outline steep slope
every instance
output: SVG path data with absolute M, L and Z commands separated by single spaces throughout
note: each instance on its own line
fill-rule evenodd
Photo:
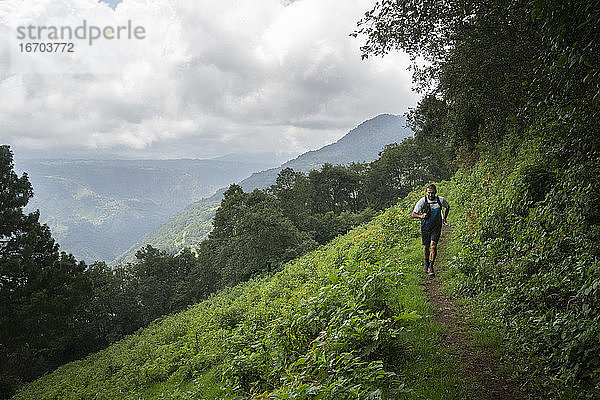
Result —
M 336 142 L 314 151 L 310 151 L 277 167 L 253 174 L 239 183 L 247 193 L 255 189 L 264 189 L 274 184 L 278 173 L 285 168 L 291 168 L 297 171 L 307 172 L 313 169 L 318 169 L 323 163 L 338 164 L 349 164 L 353 162 L 369 162 L 375 160 L 382 149 L 387 145 L 395 142 L 400 143 L 404 138 L 412 136 L 413 132 L 405 126 L 407 120 L 402 116 L 383 114 L 363 122 Z M 154 231 L 143 236 L 125 252 L 115 259 L 112 264 L 135 261 L 135 252 L 144 245 L 149 244 L 157 248 L 171 252 L 176 252 L 187 246 L 194 246 L 204 240 L 212 228 L 210 222 L 226 188 L 222 188 L 210 198 L 201 200 L 190 205 L 183 211 L 175 215 Z
M 161 398 L 215 399 L 258 396 L 270 398 L 392 398 L 411 389 L 420 397 L 429 397 L 433 386 L 441 392 L 457 394 L 456 398 L 469 398 L 459 388 L 453 373 L 454 366 L 442 354 L 430 352 L 440 359 L 429 360 L 435 376 L 445 376 L 444 381 L 432 386 L 433 375 L 422 380 L 410 372 L 415 360 L 424 360 L 423 353 L 432 332 L 439 333 L 430 318 L 419 319 L 418 315 L 432 312 L 423 297 L 419 276 L 419 245 L 413 238 L 418 226 L 408 216 L 410 198 L 403 207 L 394 207 L 370 223 L 291 263 L 282 271 L 272 276 L 252 281 L 222 292 L 187 311 L 166 318 L 87 359 L 69 364 L 25 387 L 14 399 L 95 398 L 100 394 L 106 399 Z
M 306 398 L 428 398 L 461 399 L 519 398 L 519 393 L 508 394 L 505 386 L 497 397 L 490 397 L 482 368 L 470 374 L 471 365 L 460 365 L 463 355 L 444 348 L 456 338 L 457 332 L 437 325 L 435 311 L 425 296 L 421 270 L 422 255 L 418 222 L 408 215 L 422 193 L 414 193 L 367 224 L 286 265 L 281 272 L 225 290 L 185 312 L 156 321 L 150 327 L 85 360 L 65 366 L 25 387 L 15 399 L 74 398 L 96 398 L 99 392 L 106 398 Z M 438 185 L 438 191 L 450 200 L 453 231 L 451 244 L 440 247 L 438 278 L 460 299 L 474 338 L 502 356 L 505 368 L 519 379 L 524 398 L 577 399 L 597 398 L 599 388 L 598 363 L 600 328 L 597 304 L 600 276 L 597 252 L 598 226 L 577 225 L 563 211 L 564 200 L 582 214 L 586 202 L 576 203 L 579 192 L 574 187 L 593 187 L 572 171 L 588 173 L 577 165 L 566 165 L 570 171 L 557 177 L 544 173 L 555 156 L 533 139 L 518 156 L 505 154 L 496 160 L 486 160 Z M 452 312 L 446 303 L 439 312 Z M 489 200 L 485 205 L 474 192 Z

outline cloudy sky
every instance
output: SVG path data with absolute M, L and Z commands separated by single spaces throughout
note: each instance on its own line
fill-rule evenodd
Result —
M 335 141 L 361 122 L 382 113 L 402 114 L 415 104 L 417 97 L 411 90 L 407 56 L 400 53 L 361 61 L 359 48 L 365 39 L 349 37 L 361 16 L 373 6 L 375 0 L 131 0 L 100 2 L 93 0 L 0 0 L 0 95 L 0 143 L 11 145 L 16 157 L 173 158 L 207 158 L 230 153 L 267 151 L 300 153 Z M 51 52 L 27 51 L 26 44 L 36 42 L 73 43 L 73 53 L 62 50 Z M 80 26 L 79 37 L 65 37 Z M 102 32 L 103 36 L 90 42 L 94 32 Z M 49 36 L 53 29 L 63 37 Z M 138 38 L 130 33 L 137 27 Z

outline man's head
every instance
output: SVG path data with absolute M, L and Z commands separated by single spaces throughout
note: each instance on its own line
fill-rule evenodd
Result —
M 433 184 L 429 184 L 426 189 L 426 193 L 429 198 L 432 199 L 436 196 L 436 191 L 437 193 L 436 186 Z

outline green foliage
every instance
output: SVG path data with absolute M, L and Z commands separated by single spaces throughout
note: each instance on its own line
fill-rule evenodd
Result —
M 598 138 L 600 82 L 598 78 L 598 1 L 528 1 L 384 1 L 379 2 L 359 23 L 357 34 L 366 34 L 364 56 L 385 54 L 396 49 L 407 51 L 414 61 L 414 83 L 425 95 L 408 118 L 416 132 L 416 140 L 435 141 L 449 154 L 456 154 L 458 164 L 474 168 L 461 170 L 454 178 L 448 197 L 455 201 L 462 216 L 458 230 L 462 248 L 453 265 L 455 276 L 452 285 L 483 303 L 506 334 L 528 383 L 544 382 L 558 398 L 594 398 L 600 383 L 600 332 L 597 287 L 600 280 L 598 267 L 599 211 L 598 180 L 600 145 Z
M 11 395 L 21 382 L 30 380 L 77 356 L 79 351 L 70 349 L 70 342 L 77 337 L 74 328 L 77 322 L 77 312 L 90 285 L 84 274 L 85 264 L 79 263 L 70 255 L 58 252 L 58 246 L 51 237 L 48 227 L 39 223 L 39 213 L 24 214 L 23 210 L 34 193 L 25 173 L 19 178 L 13 170 L 12 153 L 8 146 L 2 145 L 0 149 L 0 304 L 0 394 L 2 398 Z
M 134 277 L 130 270 L 122 268 L 111 270 L 103 263 L 98 262 L 93 264 L 86 270 L 86 274 L 91 284 L 91 288 L 84 300 L 83 306 L 78 318 L 79 322 L 76 327 L 79 337 L 71 343 L 71 347 L 80 349 L 81 356 L 97 351 L 119 340 L 126 334 L 134 332 L 141 324 L 141 312 L 135 296 L 136 285 Z
M 560 116 L 568 118 L 571 113 L 586 110 L 586 120 L 591 121 L 599 119 L 600 85 L 600 69 L 599 50 L 600 35 L 598 24 L 600 17 L 598 13 L 599 1 L 575 1 L 571 2 L 553 1 L 530 1 L 529 8 L 541 31 L 541 39 L 545 51 L 539 53 L 534 63 L 537 75 L 545 77 L 533 83 L 534 88 L 539 91 L 539 100 L 549 104 L 560 104 L 564 112 Z
M 519 157 L 514 160 L 497 159 L 481 164 L 469 173 L 458 174 L 454 180 L 456 187 L 451 194 L 467 217 L 460 221 L 461 252 L 452 264 L 456 274 L 456 284 L 463 292 L 485 300 L 498 322 L 506 327 L 506 334 L 514 350 L 518 366 L 531 384 L 543 382 L 560 398 L 593 398 L 600 382 L 600 323 L 600 305 L 599 301 L 600 273 L 598 258 L 599 218 L 594 206 L 600 199 L 592 188 L 600 184 L 597 174 L 588 173 L 599 168 L 597 159 L 589 159 L 579 164 L 552 157 L 554 152 L 565 150 L 560 124 L 539 124 L 530 133 L 532 138 L 524 144 Z
M 340 165 L 336 166 L 327 163 L 322 166 L 321 170 L 311 170 L 308 175 L 308 179 L 311 185 L 313 193 L 312 205 L 314 213 L 321 213 L 332 212 L 337 215 L 344 211 L 357 212 L 363 208 L 360 183 L 360 177 L 359 173 L 356 169 L 345 167 Z
M 126 251 L 114 260 L 111 264 L 122 264 L 133 263 L 137 260 L 135 255 L 138 250 L 149 244 L 153 247 L 164 251 L 169 254 L 176 254 L 187 247 L 194 248 L 207 238 L 209 233 L 213 229 L 212 220 L 218 207 L 221 202 L 208 199 L 196 202 L 190 205 L 184 210 L 172 217 L 158 228 L 154 231 L 143 236 Z
M 477 153 L 503 141 L 510 134 L 517 133 L 522 138 L 528 126 L 550 109 L 558 119 L 583 122 L 592 127 L 598 119 L 600 84 L 598 62 L 598 1 L 579 0 L 570 2 L 521 0 L 497 1 L 408 1 L 398 2 L 385 0 L 377 3 L 358 24 L 359 28 L 353 35 L 365 35 L 366 42 L 362 49 L 365 57 L 384 54 L 397 49 L 405 50 L 413 59 L 414 80 L 416 87 L 426 94 L 412 113 L 410 120 L 418 122 L 423 130 L 415 133 L 429 135 L 440 127 L 444 133 L 436 135 L 452 146 L 464 165 L 472 165 L 477 159 Z M 430 113 L 432 106 L 443 111 L 437 115 Z
M 256 190 L 251 193 L 244 193 L 239 185 L 231 185 L 224 195 L 224 199 L 214 218 L 214 228 L 210 235 L 207 243 L 200 247 L 200 251 L 209 253 L 200 255 L 204 262 L 212 264 L 215 270 L 219 270 L 223 280 L 223 285 L 231 286 L 248 279 L 252 276 L 265 271 L 269 272 L 285 262 L 316 247 L 316 244 L 308 234 L 300 231 L 283 212 L 276 198 L 263 191 Z
M 267 278 L 252 280 L 224 291 L 182 313 L 156 321 L 147 328 L 84 360 L 69 364 L 25 387 L 15 398 L 128 398 L 150 397 L 157 398 L 205 398 L 201 394 L 212 393 L 215 398 L 387 398 L 408 389 L 408 384 L 394 371 L 406 347 L 407 335 L 417 316 L 397 303 L 396 294 L 405 284 L 403 265 L 398 263 L 396 246 L 404 246 L 404 241 L 412 241 L 412 227 L 407 209 L 396 208 L 378 217 L 372 222 L 289 264 L 281 271 Z
M 506 1 L 458 1 L 448 2 L 435 0 L 430 2 L 414 1 L 380 1 L 359 23 L 359 29 L 355 34 L 365 35 L 367 40 L 362 49 L 364 56 L 385 54 L 393 50 L 402 49 L 413 58 L 413 79 L 418 89 L 429 95 L 423 98 L 420 103 L 424 104 L 434 98 L 441 99 L 446 108 L 444 112 L 433 119 L 444 118 L 444 134 L 453 146 L 455 152 L 463 151 L 474 152 L 479 145 L 494 143 L 508 132 L 507 118 L 523 96 L 523 82 L 530 80 L 531 65 L 530 60 L 536 50 L 532 41 L 535 37 L 526 21 L 527 17 L 520 14 L 519 6 Z M 417 62 L 424 58 L 428 63 Z
M 386 146 L 380 154 L 380 158 L 371 163 L 365 177 L 364 192 L 370 206 L 376 209 L 382 209 L 390 206 L 406 196 L 414 188 L 435 181 L 449 179 L 449 166 L 444 159 L 444 149 L 434 141 L 417 140 L 410 138 L 399 144 L 395 143 Z

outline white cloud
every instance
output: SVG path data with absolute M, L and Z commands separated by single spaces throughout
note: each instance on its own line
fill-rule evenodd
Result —
M 349 37 L 363 13 L 373 5 L 370 0 L 301 0 L 289 3 L 276 0 L 229 0 L 217 2 L 206 0 L 125 0 L 114 9 L 93 0 L 5 0 L 0 2 L 0 21 L 5 39 L 0 46 L 0 92 L 7 101 L 0 102 L 0 118 L 4 123 L 0 135 L 0 142 L 11 144 L 17 153 L 41 149 L 46 154 L 67 157 L 71 154 L 116 154 L 132 157 L 206 157 L 234 151 L 303 151 L 319 147 L 335 140 L 359 123 L 380 113 L 401 113 L 414 104 L 416 97 L 410 90 L 410 77 L 406 70 L 408 59 L 400 54 L 392 54 L 383 59 L 360 60 L 361 40 Z M 146 37 L 142 40 L 97 40 L 76 58 L 67 60 L 56 53 L 17 54 L 16 27 L 21 26 L 80 26 L 83 20 L 98 27 L 134 25 L 144 27 Z

